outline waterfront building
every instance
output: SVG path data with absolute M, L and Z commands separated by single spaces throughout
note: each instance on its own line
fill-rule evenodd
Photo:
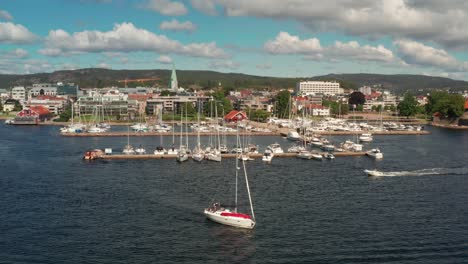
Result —
M 310 104 L 305 107 L 306 111 L 306 113 L 311 115 L 314 116 L 330 116 L 330 108 L 321 105 L 311 104 Z
M 41 95 L 31 98 L 25 103 L 27 107 L 40 106 L 42 106 L 48 109 L 52 114 L 57 115 L 61 114 L 65 108 L 66 102 L 67 104 L 67 99 L 65 98 L 53 96 L 44 95 Z
M 21 86 L 15 86 L 17 87 L 13 87 L 11 91 L 11 99 L 12 99 L 19 101 L 22 105 L 26 99 L 26 91 L 25 87 Z
M 3 108 L 3 112 L 12 112 L 14 110 L 15 106 L 18 102 L 17 100 L 13 99 L 8 99 L 2 104 Z
M 197 103 L 204 103 L 208 101 L 211 97 L 206 96 L 186 95 L 176 95 L 172 96 L 154 96 L 147 99 L 146 104 L 146 113 L 150 115 L 157 113 L 156 109 L 162 109 L 163 113 L 177 111 L 181 105 L 188 102 L 193 103 L 194 107 L 198 107 Z
M 316 95 L 320 94 L 325 95 L 333 95 L 342 94 L 343 90 L 338 82 L 316 81 L 302 81 L 297 83 L 295 93 L 302 96 L 309 95 Z
M 237 100 L 237 106 L 239 110 L 248 110 L 246 109 L 253 110 L 261 110 L 272 113 L 274 105 L 273 104 L 269 98 L 265 98 L 253 96 L 251 96 L 246 98 L 241 98 Z
M 14 124 L 17 125 L 36 125 L 41 121 L 45 121 L 51 118 L 51 114 L 47 108 L 42 106 L 31 106 L 33 107 L 26 108 L 19 112 L 14 119 Z
M 228 114 L 224 116 L 224 120 L 227 122 L 236 122 L 244 120 L 248 120 L 247 114 L 243 111 L 233 110 L 232 111 L 228 113 Z

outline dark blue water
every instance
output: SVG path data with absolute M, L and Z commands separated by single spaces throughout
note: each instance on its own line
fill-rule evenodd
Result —
M 430 129 L 433 134 L 428 136 L 376 136 L 372 146 L 380 146 L 385 156 L 381 162 L 364 157 L 339 157 L 334 161 L 323 162 L 275 158 L 270 166 L 255 160 L 247 164 L 257 220 L 256 229 L 248 231 L 232 228 L 206 221 L 202 211 L 216 197 L 233 198 L 233 161 L 176 164 L 175 160 L 108 161 L 84 162 L 80 158 L 87 148 L 110 147 L 119 152 L 127 138 L 66 138 L 58 136 L 57 127 L 14 127 L 1 124 L 0 132 L 0 263 L 7 263 L 464 263 L 468 262 L 468 177 L 465 173 L 468 159 L 468 132 Z M 386 171 L 412 171 L 437 167 L 440 174 L 430 175 L 368 178 L 362 170 L 374 168 Z M 139 137 L 130 139 L 133 145 L 142 144 L 152 151 L 161 138 Z M 263 146 L 276 141 L 287 146 L 288 142 L 281 138 L 259 137 L 251 140 Z M 172 137 L 165 137 L 164 142 L 170 145 Z M 247 204 L 244 194 L 241 198 L 241 204 Z

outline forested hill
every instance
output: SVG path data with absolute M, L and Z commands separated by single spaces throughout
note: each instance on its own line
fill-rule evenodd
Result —
M 193 85 L 200 88 L 210 88 L 218 86 L 219 82 L 223 87 L 242 88 L 269 88 L 273 89 L 290 88 L 295 87 L 296 82 L 300 80 L 333 80 L 340 81 L 343 87 L 348 88 L 357 88 L 364 85 L 380 85 L 387 89 L 400 93 L 409 90 L 419 93 L 432 89 L 468 90 L 468 82 L 455 80 L 447 78 L 419 75 L 393 75 L 371 74 L 331 74 L 322 76 L 295 78 L 284 78 L 266 77 L 235 73 L 224 73 L 212 71 L 202 71 L 178 70 L 177 75 L 180 87 L 189 87 Z M 61 71 L 24 75 L 14 75 L 0 74 L 0 88 L 9 88 L 16 85 L 31 85 L 32 83 L 45 82 L 55 83 L 56 82 L 73 83 L 77 84 L 81 87 L 91 87 L 124 86 L 123 82 L 118 83 L 118 80 L 150 79 L 155 78 L 160 78 L 157 81 L 153 80 L 138 82 L 128 82 L 128 86 L 132 87 L 144 85 L 158 85 L 164 87 L 168 85 L 171 73 L 171 70 L 116 70 L 92 68 L 84 69 Z

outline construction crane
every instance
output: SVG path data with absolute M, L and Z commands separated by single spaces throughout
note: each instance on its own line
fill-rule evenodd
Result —
M 161 79 L 157 77 L 154 78 L 148 78 L 132 79 L 118 80 L 116 81 L 120 83 L 124 82 L 125 84 L 125 88 L 127 88 L 127 82 L 140 82 L 153 81 L 157 81 Z

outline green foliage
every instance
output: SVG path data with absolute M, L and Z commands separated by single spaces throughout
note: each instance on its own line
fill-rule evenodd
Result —
M 399 103 L 397 108 L 399 112 L 400 115 L 405 116 L 407 117 L 412 116 L 418 113 L 418 103 L 416 99 L 411 93 L 407 92 L 404 96 L 403 100 Z
M 450 94 L 446 92 L 440 91 L 432 92 L 428 99 L 428 103 L 426 106 L 426 110 L 428 114 L 433 114 L 439 112 L 442 117 L 455 118 L 461 116 L 464 112 L 464 104 L 465 100 L 462 95 L 456 94 Z
M 180 109 L 179 110 L 179 114 L 180 116 L 182 110 L 182 114 L 185 118 L 185 115 L 190 116 L 196 116 L 197 111 L 194 106 L 193 103 L 189 102 L 187 102 L 182 104 Z
M 371 111 L 380 112 L 382 109 L 382 105 L 374 105 L 371 107 Z
M 351 93 L 349 97 L 348 103 L 351 105 L 362 105 L 364 104 L 366 100 L 365 99 L 365 95 L 363 93 L 356 91 L 352 93 Z
M 248 109 L 246 112 L 248 116 L 249 119 L 253 121 L 265 122 L 270 116 L 270 113 L 266 111 L 262 110 L 253 110 Z
M 59 118 L 55 119 L 54 118 L 54 122 L 68 122 L 71 118 L 72 113 L 71 112 L 71 106 L 68 105 L 64 110 L 59 116 Z
M 393 105 L 385 105 L 384 107 L 384 111 L 389 111 L 394 112 L 396 111 L 396 107 Z
M 19 101 L 15 101 L 15 103 L 13 111 L 20 111 L 24 108 L 23 107 Z
M 344 115 L 348 114 L 349 108 L 348 104 L 344 104 L 334 101 L 323 100 L 322 105 L 330 108 L 330 114 L 333 115 Z
M 277 116 L 281 118 L 284 118 L 288 116 L 291 107 L 290 102 L 291 95 L 289 91 L 287 90 L 283 90 L 279 92 L 275 98 L 275 104 L 276 108 L 275 111 Z
M 160 96 L 172 96 L 176 95 L 176 93 L 168 90 L 163 90 L 162 92 L 161 90 Z

